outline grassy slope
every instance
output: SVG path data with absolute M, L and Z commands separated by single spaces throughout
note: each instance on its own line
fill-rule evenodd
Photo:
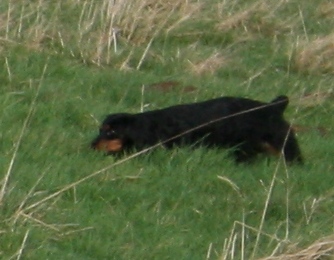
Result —
M 118 52 L 114 53 L 114 44 L 104 39 L 110 19 L 103 11 L 108 1 L 59 4 L 53 5 L 46 1 L 33 1 L 25 5 L 11 1 L 2 1 L 0 5 L 1 18 L 6 26 L 1 27 L 0 48 L 0 109 L 0 170 L 2 181 L 0 228 L 0 258 L 20 257 L 31 259 L 93 259 L 213 259 L 221 258 L 236 259 L 270 255 L 276 247 L 277 253 L 295 251 L 333 232 L 333 167 L 331 155 L 334 145 L 332 126 L 333 96 L 327 94 L 333 87 L 333 42 L 332 37 L 334 7 L 330 2 L 306 0 L 301 7 L 297 1 L 267 2 L 256 1 L 254 7 L 247 1 L 203 2 L 201 6 L 182 3 L 173 11 L 163 3 L 143 8 L 127 2 L 130 11 L 113 19 L 124 30 L 118 39 Z M 174 151 L 157 150 L 121 163 L 75 185 L 71 184 L 114 163 L 113 158 L 102 156 L 90 150 L 89 143 L 96 133 L 98 123 L 106 113 L 122 111 L 139 112 L 143 101 L 150 109 L 226 95 L 239 95 L 268 101 L 281 93 L 291 96 L 291 103 L 286 114 L 289 119 L 308 128 L 298 134 L 307 165 L 288 167 L 274 159 L 260 160 L 252 165 L 235 165 L 224 151 L 179 149 Z M 142 93 L 142 86 L 165 80 L 179 80 L 183 86 L 192 85 L 197 90 L 188 94 L 177 90 L 165 93 L 145 88 Z M 150 13 L 153 21 L 140 18 L 137 9 Z M 324 127 L 329 132 L 324 136 L 320 135 L 317 127 Z M 145 49 L 154 35 L 154 40 L 145 56 Z M 310 94 L 312 98 L 305 98 L 305 93 Z M 180 21 L 187 14 L 189 19 Z M 134 30 L 133 24 L 140 24 Z

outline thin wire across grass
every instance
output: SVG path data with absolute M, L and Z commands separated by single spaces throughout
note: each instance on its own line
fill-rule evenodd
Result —
M 58 191 L 31 205 L 21 210 L 24 212 L 31 209 L 36 207 L 45 202 L 76 186 L 87 180 L 92 178 L 116 166 L 126 162 L 140 155 L 148 152 L 164 144 L 201 128 L 208 125 L 230 118 L 238 116 L 258 110 L 262 109 L 279 104 L 280 103 L 285 102 L 285 100 L 279 101 L 263 105 L 255 108 L 225 116 L 208 122 L 183 132 L 168 139 L 160 142 L 154 145 L 133 154 L 112 164 L 89 175 L 64 187 Z
M 277 105 L 275 104 L 283 101 L 277 101 L 279 102 L 263 105 L 263 106 L 251 109 L 216 119 L 191 129 L 169 139 L 147 148 L 118 161 L 85 177 L 65 186 L 57 191 L 32 204 L 25 207 L 21 205 L 14 215 L 16 219 L 20 216 L 26 218 L 31 218 L 28 212 L 31 210 L 36 208 L 46 202 L 50 200 L 59 196 L 69 189 L 74 188 L 82 183 L 107 171 L 118 165 L 122 164 L 132 159 L 150 151 L 162 145 L 163 144 L 181 136 L 201 128 L 209 124 L 229 118 L 237 116 L 270 106 Z M 258 229 L 258 233 L 253 252 L 253 256 L 257 255 L 256 254 L 257 248 L 259 244 L 260 238 L 263 234 L 263 227 L 268 206 L 269 202 L 271 198 L 272 190 L 276 181 L 276 177 L 280 163 L 278 162 L 274 173 L 266 201 L 261 220 L 260 225 Z M 219 179 L 226 182 L 230 184 L 234 190 L 238 192 L 238 187 L 224 177 L 222 176 L 218 176 Z M 232 246 L 235 242 L 236 236 L 231 243 Z M 41 224 L 45 227 L 49 226 L 46 224 Z M 235 251 L 234 247 L 230 250 Z M 39 220 L 32 220 L 39 222 Z M 230 245 L 226 247 L 229 249 Z M 243 245 L 245 242 L 243 239 Z M 281 153 L 281 158 L 283 157 Z
M 76 187 L 84 182 L 101 174 L 115 167 L 143 154 L 155 149 L 163 144 L 188 133 L 196 130 L 209 124 L 229 118 L 237 116 L 270 106 L 277 104 L 275 103 L 270 103 L 259 107 L 220 118 L 211 121 L 196 127 L 164 141 L 133 154 L 110 165 L 92 173 L 74 182 L 67 185 L 55 192 L 30 205 L 25 205 L 28 198 L 43 177 L 44 175 L 41 176 L 29 193 L 27 198 L 23 201 L 13 216 L 14 218 L 14 224 L 20 216 L 46 228 L 53 229 L 53 226 L 33 217 L 31 210 L 35 210 L 43 204 L 53 199 L 58 197 L 68 190 Z M 245 229 L 249 229 L 258 233 L 257 235 L 253 249 L 252 256 L 253 260 L 256 257 L 258 248 L 260 244 L 260 240 L 262 236 L 268 236 L 272 238 L 275 236 L 264 233 L 264 224 L 269 203 L 270 202 L 273 188 L 275 186 L 278 170 L 281 164 L 279 159 L 272 177 L 259 226 L 258 228 L 251 227 L 244 223 L 239 224 Z M 229 240 L 224 247 L 224 253 L 221 259 L 233 259 L 234 253 L 237 249 L 236 244 L 239 239 L 233 231 Z M 284 239 L 279 239 L 276 237 L 275 241 L 278 241 L 277 250 L 283 243 L 284 245 L 288 242 L 289 234 L 289 198 L 287 192 L 286 203 L 286 233 Z M 218 176 L 219 180 L 227 182 L 237 193 L 239 189 L 234 183 L 222 176 Z M 242 251 L 243 259 L 246 259 L 246 253 L 244 252 L 246 244 L 244 235 L 242 235 Z M 285 169 L 288 178 L 289 173 L 286 164 Z M 210 256 L 212 248 L 207 251 Z M 44 75 L 47 66 L 46 65 L 43 74 Z M 298 109 L 294 112 L 297 113 Z M 280 158 L 282 159 L 282 153 Z M 18 149 L 15 153 L 17 154 Z

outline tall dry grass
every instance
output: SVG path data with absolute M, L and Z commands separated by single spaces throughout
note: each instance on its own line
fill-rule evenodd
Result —
M 332 33 L 324 36 L 318 36 L 311 40 L 304 40 L 299 43 L 296 49 L 295 60 L 295 65 L 297 70 L 303 72 L 319 74 L 320 73 L 327 73 L 334 74 L 334 33 Z
M 134 54 L 138 55 L 136 47 L 141 46 L 146 49 L 142 54 L 140 62 L 135 67 L 139 70 L 155 39 L 161 36 L 167 37 L 177 32 L 178 37 L 186 36 L 193 32 L 200 36 L 210 29 L 210 33 L 223 34 L 233 33 L 233 44 L 248 41 L 252 41 L 260 35 L 274 38 L 279 35 L 292 34 L 298 39 L 293 64 L 299 71 L 327 73 L 334 73 L 334 33 L 309 40 L 301 41 L 296 29 L 304 24 L 303 12 L 293 15 L 287 19 L 281 15 L 282 10 L 289 5 L 291 1 L 271 1 L 257 0 L 236 8 L 233 2 L 225 1 L 209 4 L 203 1 L 195 1 L 173 0 L 166 1 L 138 0 L 134 1 L 130 0 L 119 1 L 103 0 L 99 1 L 87 0 L 52 1 L 45 0 L 33 1 L 6 1 L 1 2 L 0 21 L 0 53 L 4 51 L 6 45 L 17 45 L 24 46 L 28 49 L 50 51 L 54 53 L 67 53 L 83 61 L 100 65 L 109 65 L 124 69 L 129 68 L 128 64 Z M 231 61 L 218 50 L 207 57 L 199 59 L 200 55 L 184 58 L 189 61 L 185 69 L 195 74 L 211 73 L 225 66 L 226 62 Z M 315 10 L 318 16 L 327 18 L 333 11 L 332 3 L 319 5 Z M 214 26 L 208 28 L 197 26 L 182 30 L 182 26 L 188 25 L 194 21 L 205 24 L 208 20 L 213 21 Z
M 134 0 L 115 1 L 107 0 L 95 1 L 89 0 L 50 1 L 46 0 L 32 1 L 8 1 L 2 4 L 2 12 L 0 12 L 0 39 L 4 44 L 21 45 L 34 50 L 52 51 L 54 53 L 67 53 L 83 61 L 100 65 L 106 64 L 121 68 L 128 68 L 128 62 L 136 52 L 136 47 L 141 46 L 146 49 L 142 55 L 142 59 L 137 66 L 138 70 L 149 51 L 154 40 L 160 36 L 169 37 L 175 32 L 180 37 L 195 33 L 199 37 L 209 31 L 218 35 L 223 35 L 230 32 L 234 33 L 234 43 L 252 40 L 256 34 L 264 34 L 271 37 L 290 29 L 291 25 L 290 21 L 283 21 L 279 17 L 279 10 L 288 2 L 284 1 L 269 1 L 259 0 L 236 9 L 235 3 L 227 1 L 212 3 L 200 1 L 168 0 L 170 1 Z M 221 69 L 222 54 L 211 53 L 213 54 L 200 60 L 189 57 L 191 62 L 190 71 L 199 74 Z M 198 26 L 202 21 L 204 25 L 210 20 L 214 25 L 209 28 L 205 26 Z M 116 59 L 122 55 L 122 62 Z M 197 40 L 195 35 L 193 42 Z
M 129 47 L 147 43 L 162 33 L 167 34 L 180 26 L 186 21 L 200 15 L 202 5 L 196 2 L 177 0 L 162 1 L 142 0 L 131 0 L 117 1 L 103 0 L 99 1 L 87 0 L 53 1 L 42 0 L 38 1 L 8 1 L 6 7 L 3 2 L 4 11 L 0 15 L 0 40 L 6 43 L 23 45 L 37 50 L 48 49 L 58 52 L 67 52 L 79 56 L 84 60 L 89 60 L 100 65 L 101 63 L 111 64 L 113 55 L 120 53 L 125 46 Z
M 259 260 L 306 260 L 333 259 L 334 251 L 334 238 L 333 236 L 329 236 L 318 240 L 308 246 L 304 248 L 300 248 L 297 246 L 291 246 L 292 248 L 285 253 L 274 256 L 274 255 L 262 258 Z

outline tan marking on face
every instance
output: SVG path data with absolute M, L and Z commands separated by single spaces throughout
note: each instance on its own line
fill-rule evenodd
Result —
M 270 143 L 265 142 L 260 144 L 262 145 L 261 146 L 264 152 L 270 155 L 279 156 L 280 156 L 281 151 L 276 149 L 276 148 L 269 144 Z
M 109 152 L 118 152 L 122 150 L 123 148 L 123 144 L 121 139 L 116 139 L 110 140 L 102 139 L 104 140 L 100 140 L 95 146 L 95 149 L 102 151 Z

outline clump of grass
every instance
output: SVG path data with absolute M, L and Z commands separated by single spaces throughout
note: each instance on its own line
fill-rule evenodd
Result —
M 217 25 L 217 28 L 223 31 L 227 31 L 240 27 L 244 27 L 249 20 L 257 13 L 265 11 L 267 9 L 267 5 L 262 1 L 257 1 L 249 7 L 246 8 L 231 14 L 227 14 L 227 17 Z
M 307 260 L 328 259 L 332 259 L 329 257 L 333 256 L 334 252 L 334 236 L 329 236 L 331 237 L 326 237 L 316 241 L 310 245 L 308 247 L 299 249 L 291 250 L 291 252 L 288 252 L 280 255 L 261 258 L 261 260 L 283 260 L 287 259 L 292 260 Z
M 321 17 L 330 18 L 332 18 L 334 14 L 334 3 L 330 2 L 326 2 L 321 4 L 320 4 L 317 10 L 318 11 L 318 15 Z
M 296 103 L 297 105 L 303 108 L 308 107 L 312 107 L 323 106 L 326 102 L 330 102 L 333 97 L 333 90 L 331 89 L 327 91 L 325 91 L 319 90 L 314 92 L 305 94 L 298 100 L 298 98 L 295 99 L 297 100 Z
M 256 1 L 250 5 L 231 13 L 226 12 L 224 19 L 218 23 L 217 22 L 216 28 L 220 31 L 227 32 L 232 31 L 239 30 L 243 31 L 243 35 L 239 35 L 239 37 L 243 38 L 245 33 L 251 40 L 255 34 L 260 34 L 270 36 L 276 36 L 276 35 L 291 29 L 293 24 L 290 19 L 283 21 L 277 14 L 278 10 L 286 4 L 284 1 L 280 1 L 277 3 L 271 4 L 266 1 L 260 0 Z
M 224 55 L 217 51 L 213 53 L 208 57 L 204 59 L 196 61 L 189 61 L 189 67 L 190 71 L 198 76 L 205 74 L 213 75 L 218 70 L 229 65 L 231 62 L 230 58 Z
M 295 65 L 297 70 L 302 72 L 318 74 L 324 73 L 328 73 L 333 74 L 334 72 L 334 33 L 328 35 L 317 38 L 309 41 L 305 40 L 306 41 L 301 42 L 297 48 L 294 60 L 295 60 Z

